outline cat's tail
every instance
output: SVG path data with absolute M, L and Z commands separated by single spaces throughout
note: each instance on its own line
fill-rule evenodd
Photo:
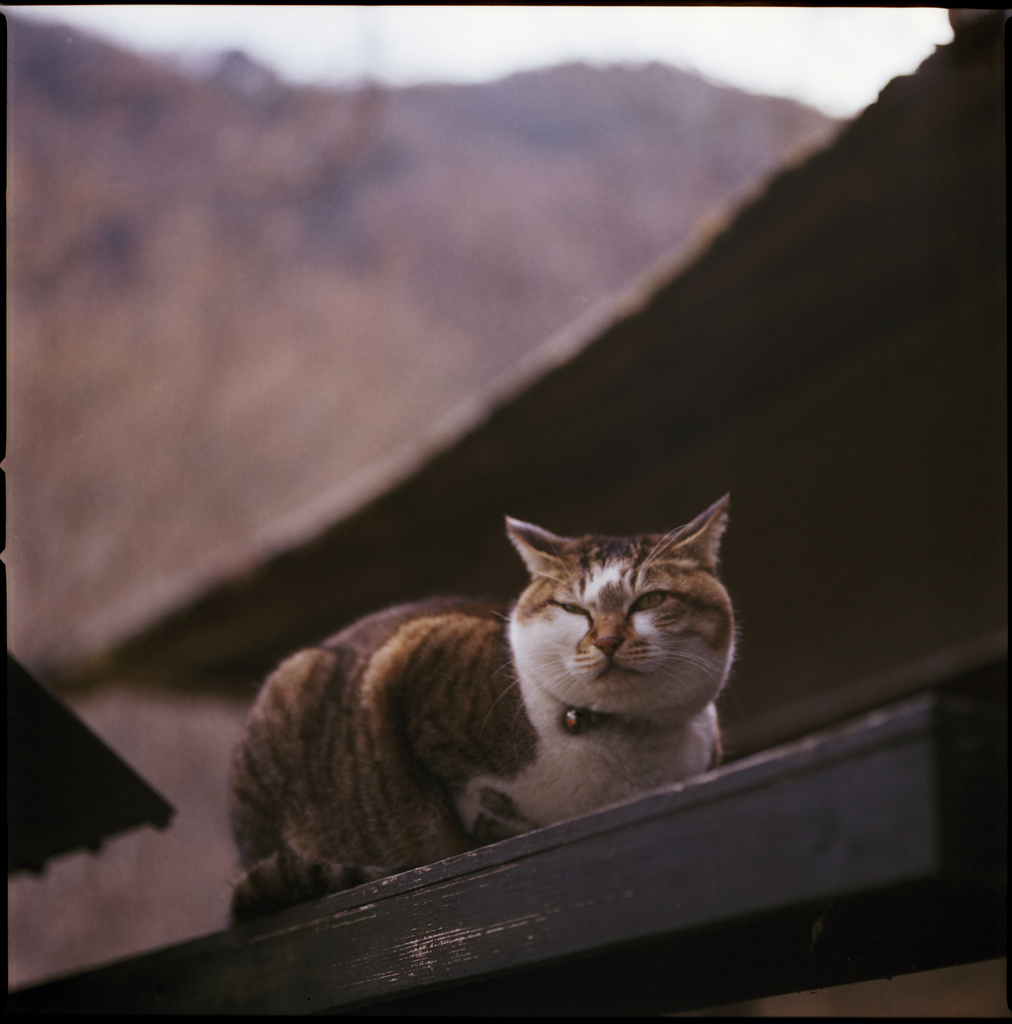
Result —
M 233 889 L 230 913 L 231 920 L 234 924 L 347 889 L 395 873 L 394 869 L 372 866 L 347 866 L 330 862 L 308 861 L 286 846 L 279 851 L 251 866 Z

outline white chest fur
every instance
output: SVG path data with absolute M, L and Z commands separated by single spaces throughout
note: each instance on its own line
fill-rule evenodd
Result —
M 466 829 L 473 832 L 480 816 L 496 819 L 501 833 L 517 833 L 569 818 L 706 770 L 711 764 L 717 726 L 716 712 L 712 703 L 685 722 L 654 728 L 648 723 L 605 722 L 573 735 L 562 725 L 566 707 L 539 689 L 522 685 L 529 717 L 539 736 L 536 761 L 512 779 L 481 776 L 471 779 L 456 803 Z M 511 806 L 514 816 L 501 814 L 502 808 Z

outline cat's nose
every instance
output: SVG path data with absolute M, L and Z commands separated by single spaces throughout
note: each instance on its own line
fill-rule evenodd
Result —
M 623 642 L 623 637 L 615 635 L 606 635 L 608 636 L 598 637 L 594 642 L 594 646 L 609 656 L 613 656 L 615 652 Z

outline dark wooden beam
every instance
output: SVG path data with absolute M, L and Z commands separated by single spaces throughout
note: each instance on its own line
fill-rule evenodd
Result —
M 63 701 L 47 689 L 8 653 L 7 658 L 7 795 L 8 873 L 25 870 L 40 872 L 49 858 L 83 847 L 96 851 L 107 837 L 146 823 L 164 829 L 174 813 L 173 807 L 83 723 Z
M 7 1011 L 234 1013 L 356 1012 L 641 1014 L 680 1010 L 764 995 L 869 979 L 999 956 L 1005 952 L 1007 723 L 991 707 L 927 694 L 848 724 L 608 809 L 284 912 L 242 927 L 9 995 Z

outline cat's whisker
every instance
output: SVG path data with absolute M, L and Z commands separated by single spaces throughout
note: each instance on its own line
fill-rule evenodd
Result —
M 665 552 L 677 538 L 677 534 L 683 529 L 679 527 L 674 530 L 670 531 L 661 538 L 654 547 L 641 566 L 639 572 L 640 579 L 646 569 L 659 560 Z
M 643 563 L 644 568 L 657 558 L 658 552 L 666 542 L 673 538 L 683 527 L 677 527 L 664 535 L 652 548 Z
M 721 693 L 721 699 L 725 701 L 730 700 L 739 716 L 743 714 L 742 706 L 735 687 L 729 680 L 725 685 Z
M 519 679 L 514 679 L 499 695 L 495 700 L 486 715 L 478 734 L 479 739 L 483 735 L 485 727 L 499 702 L 515 687 L 519 685 Z M 503 665 L 493 674 L 493 678 L 499 674 L 502 670 L 508 667 L 508 665 Z M 522 707 L 518 702 L 518 709 Z
M 711 660 L 694 653 L 682 650 L 666 650 L 659 656 L 666 661 L 676 661 L 693 665 L 705 670 L 715 678 L 722 676 L 723 672 L 723 665 L 714 664 Z
M 539 571 L 535 571 L 533 574 L 544 578 L 552 580 L 562 586 L 566 585 L 564 581 L 559 579 L 556 577 L 546 573 Z
M 560 559 L 563 568 L 569 578 L 570 584 L 575 584 L 575 579 L 573 573 L 570 571 L 568 566 L 565 561 Z

